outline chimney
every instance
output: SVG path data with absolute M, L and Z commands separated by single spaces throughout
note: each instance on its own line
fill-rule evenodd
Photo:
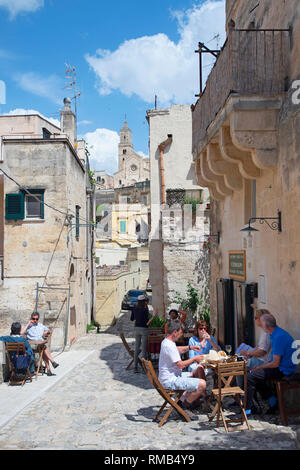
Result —
M 64 98 L 64 109 L 60 111 L 61 121 L 61 129 L 62 133 L 66 134 L 68 137 L 72 145 L 74 146 L 76 139 L 77 141 L 76 118 L 71 108 L 71 102 L 70 98 Z

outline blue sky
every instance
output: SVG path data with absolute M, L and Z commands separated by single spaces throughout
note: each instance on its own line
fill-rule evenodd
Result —
M 16 109 L 35 110 L 49 118 L 58 119 L 63 97 L 71 93 L 63 88 L 66 83 L 64 79 L 65 63 L 76 66 L 78 88 L 81 93 L 78 103 L 78 133 L 88 140 L 95 168 L 111 172 L 116 171 L 118 133 L 123 124 L 125 113 L 133 135 L 135 150 L 148 154 L 148 125 L 145 118 L 146 110 L 154 107 L 154 95 L 158 95 L 159 107 L 166 107 L 173 103 L 184 104 L 193 102 L 195 93 L 199 92 L 198 59 L 194 52 L 199 41 L 208 42 L 211 47 L 222 45 L 225 38 L 224 31 L 225 0 L 153 0 L 149 2 L 137 0 L 107 2 L 99 0 L 0 0 L 0 79 L 6 83 L 6 104 L 0 104 L 0 114 L 8 113 Z M 204 69 L 208 72 L 213 61 L 208 57 Z M 219 38 L 211 39 L 219 33 Z

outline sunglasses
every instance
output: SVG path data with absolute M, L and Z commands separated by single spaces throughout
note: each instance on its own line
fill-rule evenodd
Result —
M 206 332 L 207 328 L 205 327 L 199 327 L 198 330 L 205 330 Z
M 36 318 L 32 318 L 33 321 L 38 321 L 40 319 Z

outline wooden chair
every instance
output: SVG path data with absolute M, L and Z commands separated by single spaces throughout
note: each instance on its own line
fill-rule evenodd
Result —
M 37 344 L 37 347 L 35 351 L 33 352 L 38 354 L 38 359 L 35 365 L 35 371 L 36 381 L 38 377 L 39 372 L 40 373 L 43 375 L 44 375 L 46 367 L 42 364 L 43 358 L 43 353 L 47 346 L 46 341 L 39 344 Z
M 153 419 L 153 421 L 159 421 L 158 427 L 163 426 L 167 420 L 173 409 L 188 422 L 192 421 L 185 411 L 180 407 L 178 403 L 185 390 L 178 390 L 172 391 L 164 388 L 159 381 L 153 366 L 151 362 L 144 359 L 142 359 L 142 363 L 146 374 L 150 382 L 164 400 L 163 404 L 156 415 Z M 165 408 L 169 403 L 170 408 L 162 418 L 158 419 L 161 414 Z
M 134 361 L 134 349 L 130 348 L 129 344 L 127 342 L 123 333 L 120 333 L 120 337 L 122 341 L 125 348 L 132 359 L 131 361 L 126 368 L 127 371 L 130 368 Z M 139 363 L 141 367 L 143 367 L 142 364 L 141 360 L 138 357 L 138 363 Z M 140 351 L 139 352 L 140 354 Z
M 22 354 L 26 355 L 26 349 L 24 343 L 6 343 L 6 351 L 7 359 L 9 367 L 10 375 L 8 385 L 9 387 L 13 383 L 19 385 L 24 385 L 28 378 L 32 383 L 32 379 L 30 371 L 31 360 L 26 370 L 25 374 L 21 374 L 24 376 L 21 380 L 16 377 L 19 375 L 21 375 L 15 367 L 12 359 L 11 354 L 18 355 Z
M 223 424 L 227 433 L 229 432 L 228 423 L 240 422 L 242 426 L 231 428 L 234 430 L 250 429 L 245 411 L 247 388 L 247 372 L 246 361 L 240 361 L 242 362 L 220 363 L 217 364 L 216 372 L 218 381 L 218 387 L 212 390 L 212 394 L 217 401 L 217 404 L 212 414 L 208 420 L 212 421 L 217 413 L 217 427 Z M 225 419 L 222 403 L 224 397 L 228 397 L 233 396 L 241 408 L 241 418 L 233 419 L 234 418 Z M 244 375 L 244 390 L 239 387 L 231 387 L 231 383 L 234 377 Z M 243 401 L 242 403 L 241 396 L 243 396 Z M 243 426 L 245 420 L 246 426 Z
M 284 426 L 288 426 L 288 422 L 287 415 L 300 415 L 300 408 L 296 409 L 291 409 L 287 407 L 285 403 L 284 396 L 287 391 L 292 390 L 300 389 L 300 373 L 294 373 L 293 375 L 283 378 L 279 380 L 274 378 L 272 381 L 276 388 L 277 395 L 280 413 L 281 421 Z

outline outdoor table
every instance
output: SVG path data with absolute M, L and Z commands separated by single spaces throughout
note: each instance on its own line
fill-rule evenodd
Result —
M 206 368 L 211 369 L 213 372 L 213 376 L 214 386 L 216 385 L 218 378 L 218 369 L 217 362 L 212 363 L 206 362 L 204 363 L 206 364 L 201 363 L 199 364 Z M 232 382 L 234 378 L 234 376 L 228 376 L 227 379 L 222 377 L 222 381 L 224 385 L 224 387 L 231 387 Z M 217 411 L 218 406 L 217 403 L 213 409 L 212 414 L 213 417 L 215 415 Z M 213 397 L 213 396 L 212 392 L 211 394 L 208 401 L 207 406 L 210 405 Z
M 48 341 L 48 339 L 47 339 L 43 341 L 37 341 L 29 340 L 29 344 L 32 346 L 37 346 L 33 351 L 34 353 L 38 353 L 39 355 L 36 371 L 35 370 L 36 379 L 37 381 L 38 374 L 40 370 L 43 356 L 43 353 L 47 346 L 46 345 Z

